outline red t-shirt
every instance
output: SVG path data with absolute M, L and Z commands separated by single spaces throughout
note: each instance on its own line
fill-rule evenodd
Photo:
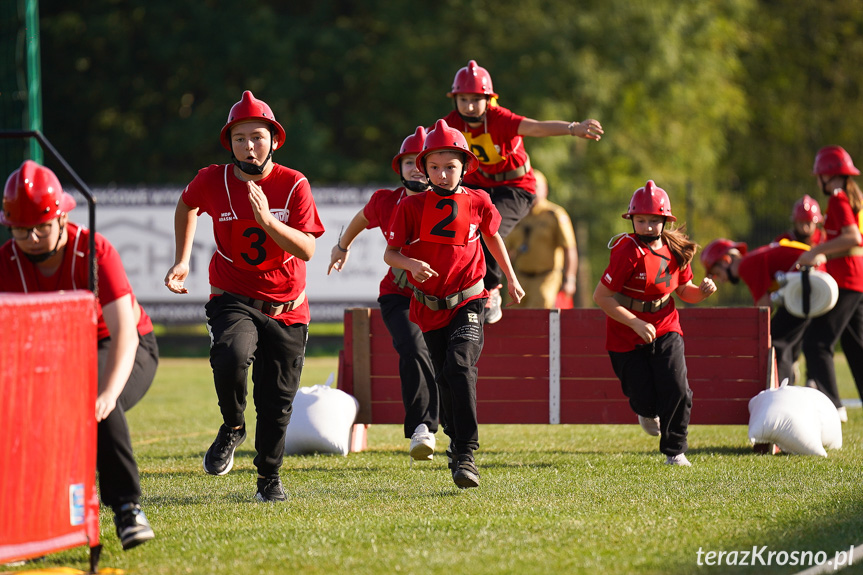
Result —
M 856 226 L 860 227 L 859 214 L 854 214 L 845 191 L 838 189 L 833 192 L 829 199 L 824 225 L 827 241 L 834 239 L 840 234 L 843 227 L 850 226 Z M 836 281 L 839 288 L 856 291 L 863 292 L 863 256 L 849 256 L 840 258 L 828 259 L 826 266 L 826 270 Z
M 480 169 L 489 174 L 497 174 L 507 172 L 523 166 L 528 160 L 528 155 L 524 147 L 523 138 L 518 133 L 519 126 L 524 118 L 501 106 L 489 106 L 483 124 L 476 128 L 471 128 L 461 117 L 455 109 L 444 118 L 448 125 L 462 131 L 472 152 L 476 155 L 480 162 Z M 522 176 L 508 181 L 499 181 L 483 176 L 478 170 L 464 176 L 464 184 L 469 187 L 486 188 L 498 186 L 511 186 L 521 188 L 531 193 L 535 193 L 535 178 L 532 169 Z
M 738 269 L 738 276 L 748 287 L 755 303 L 767 293 L 771 293 L 780 288 L 775 278 L 777 273 L 791 271 L 798 258 L 806 249 L 789 245 L 783 245 L 779 243 L 772 243 L 761 247 L 745 255 L 740 262 Z
M 295 300 L 306 288 L 306 265 L 304 261 L 289 254 L 280 248 L 255 220 L 250 202 L 246 183 L 233 175 L 233 165 L 212 165 L 201 170 L 182 193 L 182 199 L 189 207 L 198 208 L 198 215 L 206 213 L 212 217 L 216 248 L 209 267 L 210 284 L 220 289 L 257 299 L 274 302 L 283 302 Z M 271 174 L 257 182 L 267 196 L 270 210 L 279 220 L 294 229 L 320 237 L 324 232 L 307 179 L 298 171 L 274 163 Z M 307 296 L 301 305 L 276 317 L 287 324 L 308 323 L 310 318 Z
M 66 227 L 68 238 L 60 268 L 50 277 L 43 276 L 18 247 L 14 240 L 7 241 L 0 249 L 0 291 L 20 293 L 46 292 L 64 290 L 89 289 L 89 229 L 68 221 Z M 95 233 L 98 290 L 97 305 L 97 336 L 100 340 L 111 336 L 102 314 L 102 307 L 130 293 L 133 304 L 136 300 L 117 251 L 103 235 Z M 137 327 L 139 335 L 145 335 L 153 331 L 151 319 L 141 306 L 141 314 Z
M 397 206 L 403 198 L 408 197 L 407 191 L 403 186 L 395 190 L 382 189 L 375 192 L 363 209 L 363 214 L 369 223 L 365 229 L 380 228 L 384 238 L 388 238 L 391 222 Z M 399 289 L 392 268 L 389 268 L 380 285 L 379 296 L 395 294 L 409 297 L 413 296 L 413 291 L 407 283 L 403 288 Z
M 431 192 L 425 192 L 404 198 L 398 205 L 391 224 L 391 230 L 387 240 L 390 246 L 399 247 L 404 255 L 426 262 L 438 275 L 422 283 L 416 282 L 408 272 L 409 281 L 425 294 L 441 298 L 451 295 L 472 286 L 483 279 L 486 269 L 485 261 L 480 241 L 481 233 L 491 236 L 498 232 L 501 218 L 486 192 L 461 187 L 461 193 L 446 198 Z M 458 308 L 433 311 L 413 297 L 410 304 L 410 320 L 417 324 L 423 332 L 439 329 L 449 324 Z M 423 219 L 424 211 L 428 214 L 432 213 L 426 206 L 427 200 L 431 205 L 442 206 L 441 215 L 456 215 L 452 205 L 458 201 L 460 218 L 436 220 Z M 445 231 L 454 230 L 457 238 L 452 241 L 465 243 L 446 243 L 435 236 L 435 229 Z M 459 307 L 468 301 L 489 296 L 484 288 L 480 293 L 465 300 Z
M 610 262 L 599 281 L 610 290 L 632 298 L 644 301 L 652 301 L 672 292 L 679 286 L 688 283 L 693 277 L 690 265 L 681 269 L 666 244 L 655 252 L 651 250 L 633 234 L 626 234 L 618 239 L 611 249 Z M 656 326 L 656 338 L 670 332 L 683 334 L 673 296 L 667 305 L 655 313 L 629 310 L 637 317 Z M 639 335 L 626 325 L 607 317 L 607 331 L 606 350 L 620 352 L 630 351 L 645 343 Z

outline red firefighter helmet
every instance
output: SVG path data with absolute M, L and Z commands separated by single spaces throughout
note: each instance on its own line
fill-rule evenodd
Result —
M 860 175 L 860 171 L 854 166 L 851 157 L 846 150 L 839 146 L 828 146 L 823 148 L 817 153 L 813 168 L 813 174 L 856 176 Z
M 242 96 L 241 100 L 233 105 L 229 113 L 227 121 L 220 134 L 220 140 L 224 148 L 232 152 L 230 137 L 230 129 L 235 125 L 241 122 L 257 120 L 267 122 L 273 125 L 276 131 L 276 138 L 279 146 L 286 141 L 286 132 L 276 119 L 270 107 L 263 101 L 255 98 L 251 91 L 245 91 Z
M 633 215 L 640 214 L 657 215 L 666 217 L 671 221 L 676 221 L 676 217 L 672 215 L 670 201 L 668 196 L 664 189 L 657 187 L 652 180 L 649 180 L 644 187 L 639 188 L 634 192 L 630 201 L 628 212 L 623 214 L 622 217 L 629 220 Z
M 464 93 L 473 94 L 482 94 L 493 98 L 497 98 L 498 94 L 494 92 L 491 76 L 485 68 L 479 66 L 475 60 L 470 60 L 467 66 L 460 69 L 456 74 L 453 81 L 452 90 L 446 94 L 451 98 L 455 95 Z
M 464 135 L 459 130 L 449 127 L 444 119 L 439 119 L 432 130 L 428 132 L 423 146 L 423 150 L 417 155 L 416 162 L 422 171 L 424 171 L 424 159 L 430 153 L 447 151 L 460 152 L 464 153 L 466 157 L 466 162 L 464 174 L 470 173 L 476 170 L 480 164 L 474 153 L 470 150 Z
M 797 201 L 793 207 L 791 219 L 792 222 L 805 222 L 818 223 L 822 221 L 822 216 L 819 203 L 807 194 Z
M 422 126 L 418 126 L 414 134 L 408 136 L 404 140 L 397 155 L 393 158 L 392 165 L 393 170 L 401 177 L 401 160 L 403 156 L 411 154 L 418 154 L 422 151 L 427 135 L 425 128 Z
M 747 253 L 747 245 L 742 242 L 734 242 L 728 239 L 720 238 L 709 243 L 703 250 L 700 256 L 700 260 L 706 271 L 709 272 L 730 250 L 735 249 L 739 250 L 742 256 Z
M 29 228 L 48 222 L 73 209 L 76 205 L 74 198 L 63 190 L 55 174 L 49 169 L 28 159 L 8 177 L 5 186 L 3 200 L 3 208 L 0 214 L 0 221 L 3 225 Z

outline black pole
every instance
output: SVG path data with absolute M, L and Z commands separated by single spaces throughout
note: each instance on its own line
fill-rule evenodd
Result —
M 89 227 L 90 231 L 89 238 L 89 272 L 88 279 L 90 291 L 97 294 L 95 248 L 95 228 L 96 200 L 89 188 L 41 132 L 37 130 L 29 131 L 6 131 L 0 130 L 0 139 L 25 138 L 35 138 L 46 152 L 61 165 L 64 171 L 73 181 L 77 189 L 86 198 L 88 205 Z

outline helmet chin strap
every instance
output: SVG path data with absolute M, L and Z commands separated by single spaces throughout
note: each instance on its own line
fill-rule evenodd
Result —
M 450 196 L 454 194 L 461 184 L 461 180 L 460 178 L 458 185 L 452 190 L 441 187 L 434 184 L 429 184 L 430 189 L 439 195 L 445 197 Z
M 430 188 L 429 184 L 413 180 L 406 180 L 405 178 L 401 178 L 405 188 L 413 192 L 423 192 L 429 190 Z
M 237 166 L 240 170 L 246 174 L 254 176 L 263 174 L 265 167 L 272 157 L 273 151 L 273 146 L 271 141 L 270 149 L 268 155 L 260 165 L 255 164 L 238 160 L 232 151 L 232 160 L 235 166 Z
M 32 254 L 25 252 L 24 253 L 28 260 L 36 264 L 41 263 L 47 260 L 53 256 L 58 252 L 59 248 L 60 241 L 62 237 L 65 225 L 60 224 L 60 232 L 56 243 L 54 247 L 51 251 L 39 254 Z

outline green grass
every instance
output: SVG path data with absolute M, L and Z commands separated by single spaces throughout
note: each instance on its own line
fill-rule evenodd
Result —
M 204 474 L 200 462 L 220 422 L 206 359 L 164 359 L 151 391 L 129 415 L 142 481 L 144 507 L 158 538 L 130 552 L 121 552 L 108 509 L 100 513 L 104 548 L 101 565 L 140 574 L 388 573 L 663 573 L 797 573 L 802 567 L 698 567 L 697 551 L 743 551 L 764 546 L 773 551 L 825 551 L 829 556 L 863 542 L 863 410 L 852 408 L 844 428 L 844 447 L 824 457 L 756 456 L 748 445 L 746 426 L 691 426 L 689 454 L 692 469 L 664 466 L 655 440 L 635 426 L 564 425 L 481 425 L 478 464 L 482 475 L 480 488 L 461 492 L 452 483 L 442 451 L 444 437 L 438 433 L 439 453 L 432 462 L 410 465 L 399 425 L 373 425 L 369 430 L 369 450 L 347 456 L 286 456 L 281 476 L 291 499 L 284 505 L 255 504 L 254 441 L 247 441 L 237 452 L 234 471 L 221 478 Z M 11 571 L 66 566 L 87 569 L 87 550 L 77 547 Z M 323 383 L 336 368 L 336 359 L 308 358 L 303 384 Z M 843 362 L 839 361 L 843 397 L 857 397 Z M 855 557 L 855 566 L 841 573 L 860 573 L 863 557 Z M 250 438 L 254 436 L 254 409 L 248 411 Z

